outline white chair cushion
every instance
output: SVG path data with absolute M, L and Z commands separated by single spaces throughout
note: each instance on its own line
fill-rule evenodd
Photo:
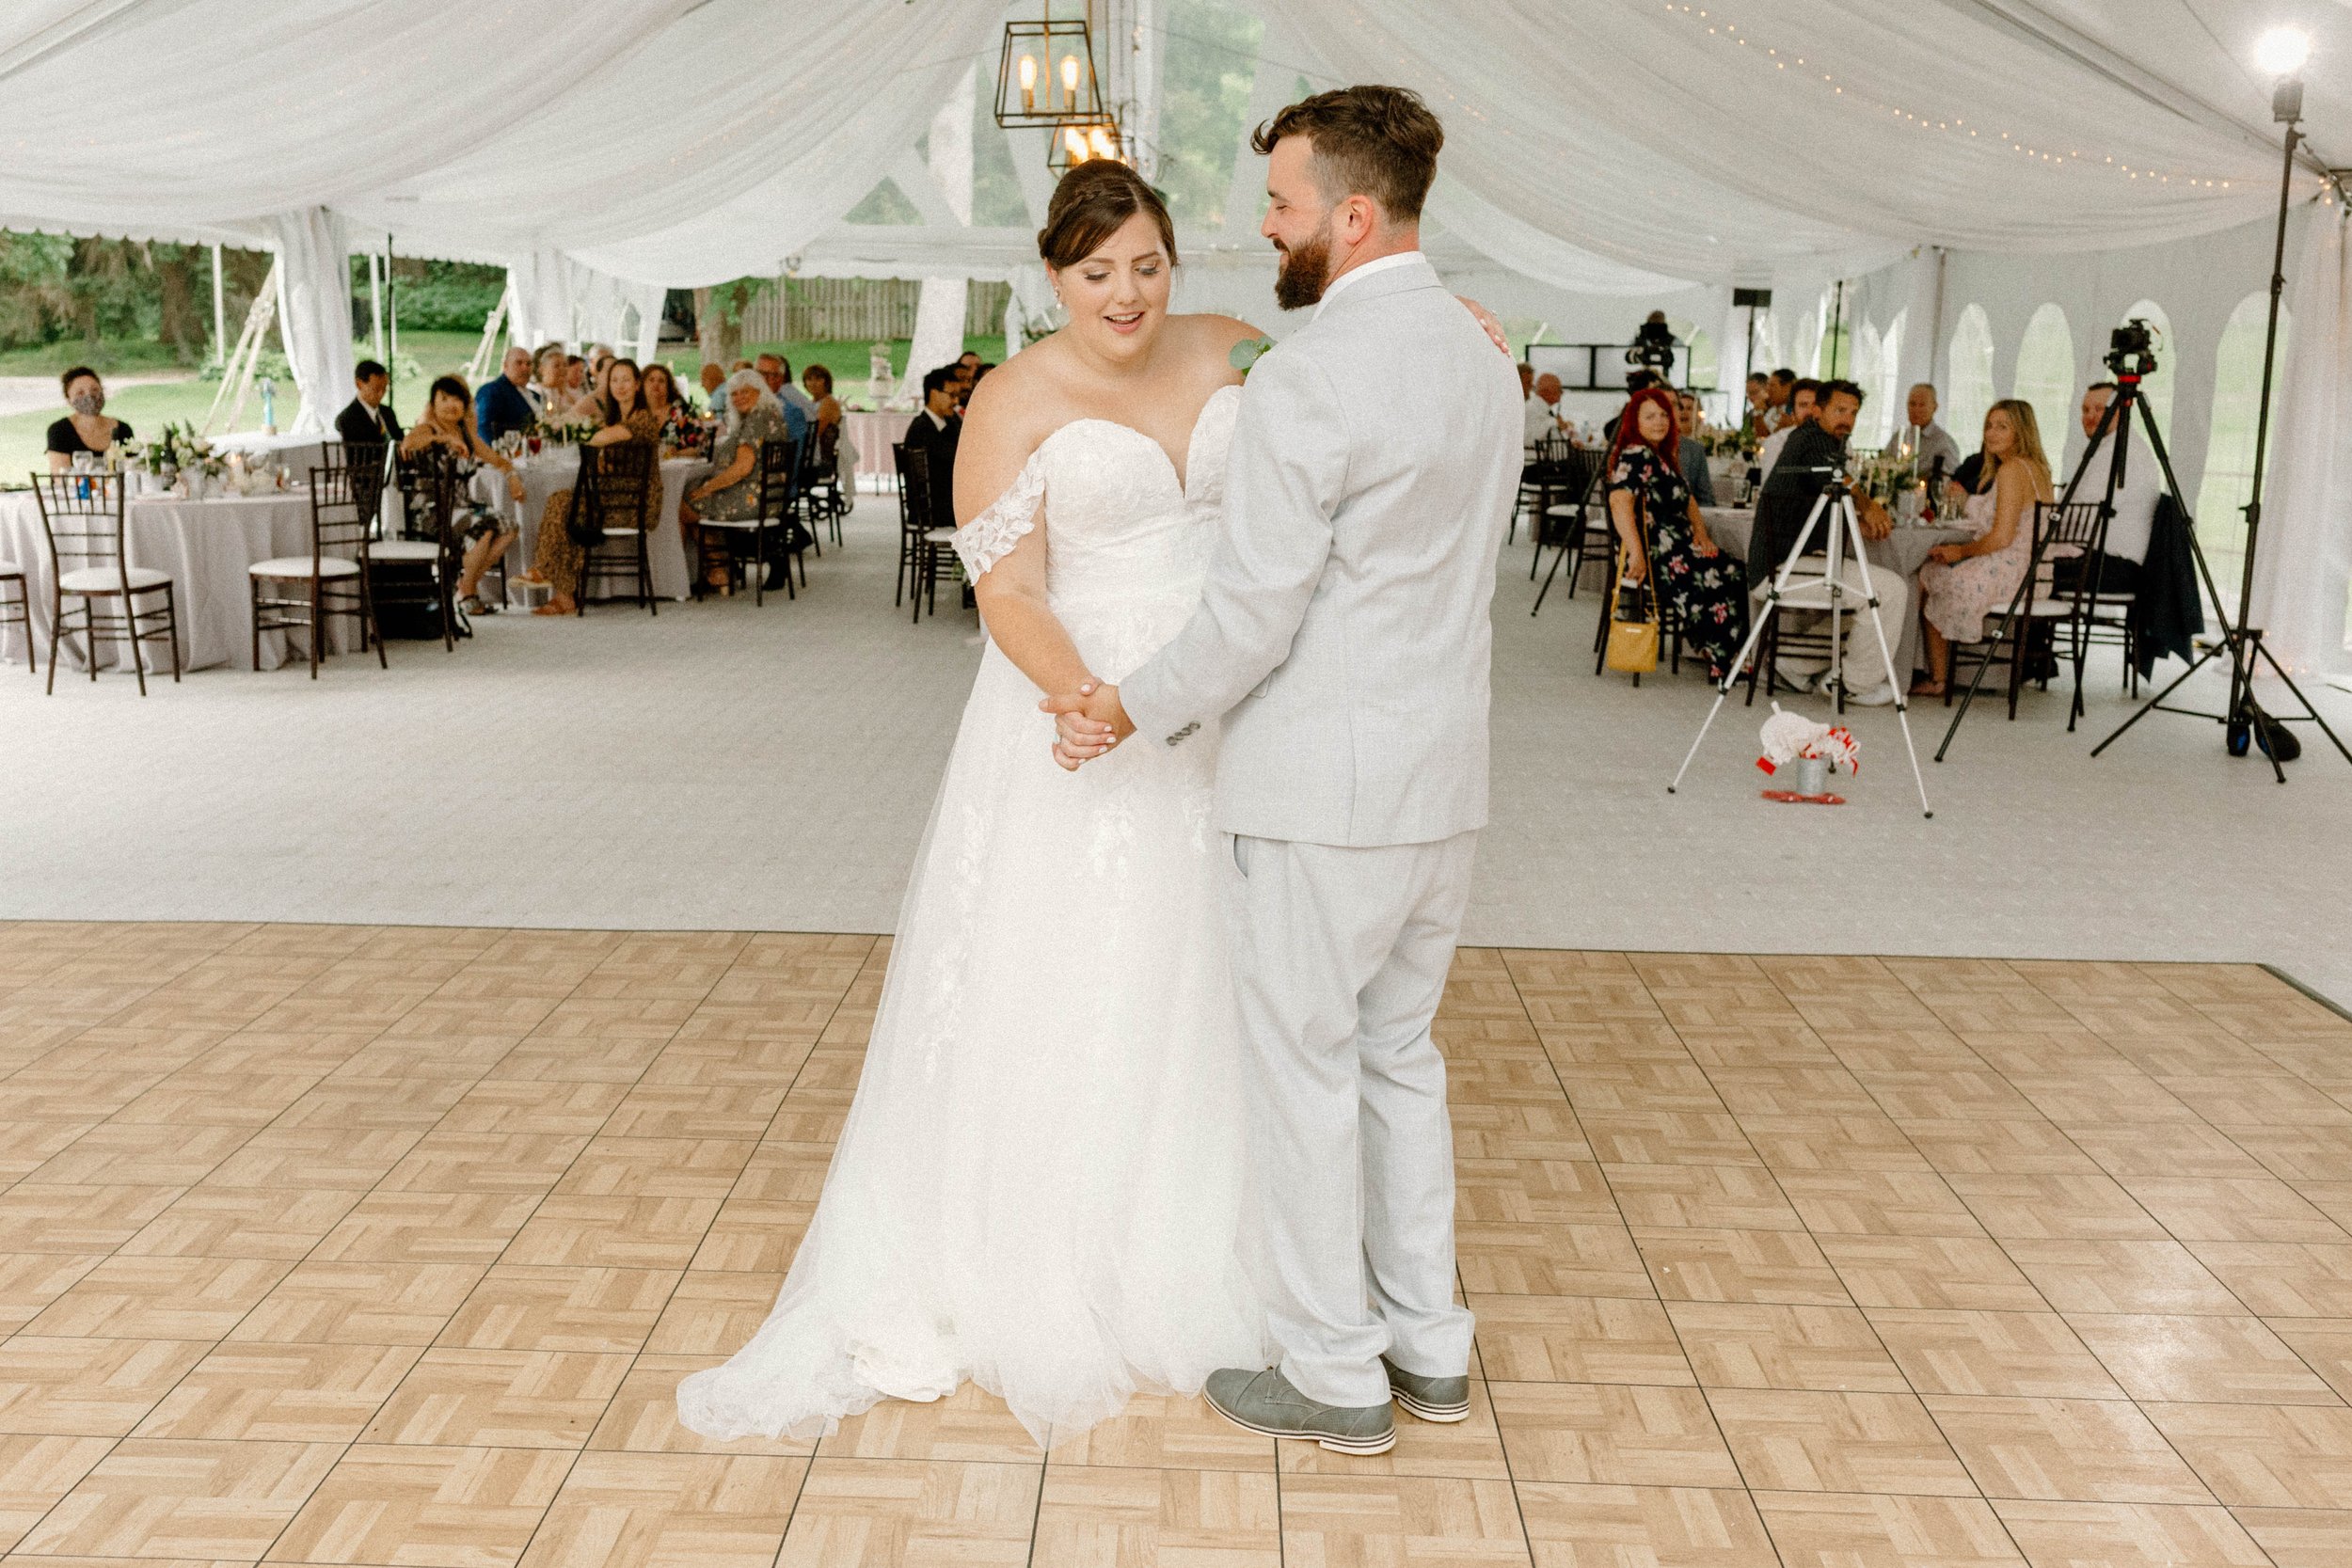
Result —
M 1547 516 L 1575 516 L 1581 515 L 1582 509 L 1574 504 L 1553 504 L 1546 508 Z
M 699 521 L 699 527 L 749 531 L 758 530 L 761 526 L 757 519 L 736 519 L 704 518 Z M 780 528 L 783 524 L 782 519 L 771 519 L 766 526 L 771 529 Z M 625 536 L 634 531 L 608 531 L 608 537 L 616 531 Z
M 439 560 L 442 553 L 440 546 L 429 540 L 386 540 L 372 544 L 369 550 L 371 560 L 379 562 L 428 562 Z
M 927 543 L 943 544 L 950 542 L 959 531 L 951 528 L 933 528 L 926 531 L 923 536 Z
M 307 579 L 312 576 L 313 561 L 311 557 L 272 558 L 253 564 L 248 574 L 254 578 L 278 579 L 288 578 Z M 357 562 L 342 558 L 324 557 L 317 562 L 318 575 L 325 579 L 356 577 L 360 569 Z
M 65 593 L 87 594 L 120 594 L 125 575 L 113 566 L 97 566 L 79 569 L 63 574 L 58 580 L 58 587 Z M 128 569 L 127 576 L 131 592 L 137 593 L 161 587 L 171 581 L 167 574 L 154 569 L 133 567 Z

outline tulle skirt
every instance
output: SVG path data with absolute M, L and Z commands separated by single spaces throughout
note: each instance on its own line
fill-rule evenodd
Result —
M 1220 878 L 1234 874 L 1224 839 L 1209 826 L 1214 745 L 1126 745 L 1073 775 L 1055 766 L 1035 688 L 991 644 L 984 656 L 911 884 L 862 1076 L 818 1210 L 769 1320 L 729 1361 L 681 1382 L 679 1418 L 705 1435 L 816 1437 L 882 1399 L 937 1400 L 968 1380 L 1000 1396 L 1042 1447 L 1113 1417 L 1138 1389 L 1195 1392 L 1217 1367 L 1265 1365 L 1263 1312 L 1236 1244 L 1243 1193 L 1244 1106 L 1220 907 Z M 1089 662 L 1113 678 L 1135 660 L 1097 646 Z

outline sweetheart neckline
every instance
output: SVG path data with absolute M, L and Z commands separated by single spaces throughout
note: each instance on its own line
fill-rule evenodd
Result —
M 1125 422 L 1098 416 L 1083 416 L 1058 426 L 1039 443 L 1028 461 L 1035 462 L 1048 445 L 1067 432 L 1081 425 L 1101 424 L 1134 435 L 1152 447 L 1163 459 L 1182 496 L 1190 497 L 1189 483 L 1198 438 L 1211 404 L 1220 396 L 1229 391 L 1239 393 L 1240 384 L 1229 384 L 1214 390 L 1201 405 L 1187 435 L 1183 467 L 1179 467 L 1164 444 L 1140 429 Z

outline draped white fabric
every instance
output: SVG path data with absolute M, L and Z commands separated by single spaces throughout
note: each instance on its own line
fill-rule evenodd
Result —
M 278 216 L 273 228 L 279 261 L 277 275 L 280 332 L 301 397 L 301 406 L 292 430 L 301 435 L 331 431 L 335 415 L 351 397 L 354 369 L 348 243 L 344 219 L 324 209 L 314 207 Z
M 1450 171 L 1486 201 L 1531 228 L 1627 264 L 1700 281 L 1770 281 L 1773 268 L 1793 261 L 1817 276 L 1867 272 L 1920 243 L 2006 252 L 2090 250 L 2207 232 L 2260 217 L 2275 198 L 2275 143 L 2262 139 L 2260 91 L 2235 90 L 2249 118 L 2197 117 L 1994 20 L 1995 0 L 1715 0 L 1700 5 L 1560 6 L 1553 0 L 1488 0 L 1469 13 L 1444 0 L 1351 0 L 1350 5 L 1286 7 L 1286 20 L 1336 80 L 1391 80 L 1419 88 L 1447 120 Z M 2066 8 L 2122 24 L 2127 0 L 2075 0 Z M 2177 13 L 2182 0 L 2128 0 L 2132 13 Z M 2352 44 L 2352 16 L 2312 19 Z M 1475 224 L 1455 230 L 1485 247 Z
M 2303 214 L 2300 240 L 2289 252 L 2292 347 L 2280 381 L 2272 464 L 2265 486 L 2264 532 L 2257 550 L 2251 618 L 2281 662 L 2296 672 L 2340 671 L 2345 668 L 2345 583 L 2352 575 L 2352 258 L 2347 257 L 2346 209 L 2329 204 Z

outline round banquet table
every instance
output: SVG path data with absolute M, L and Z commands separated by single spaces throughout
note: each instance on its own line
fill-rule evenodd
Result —
M 1910 587 L 1911 597 L 1894 650 L 1899 678 L 1919 667 L 1919 630 L 1917 576 L 1931 550 L 1938 544 L 1962 542 L 1973 537 L 1967 530 L 1927 526 L 1898 526 L 1883 539 L 1866 541 L 1867 558 L 1873 564 L 1894 570 Z M 1756 515 L 1751 511 L 1719 507 L 1700 509 L 1717 546 L 1742 561 L 1748 559 Z
M 509 569 L 517 575 L 532 564 L 540 522 L 548 499 L 557 490 L 575 485 L 580 470 L 579 448 L 560 448 L 516 459 L 515 469 L 524 479 L 525 494 L 521 503 L 514 502 L 502 472 L 486 467 L 474 473 L 474 498 L 496 507 L 514 523 L 520 536 L 508 554 Z M 647 545 L 650 578 L 656 597 L 676 600 L 691 597 L 695 570 L 678 523 L 679 507 L 688 489 L 708 474 L 711 467 L 705 458 L 667 458 L 660 465 L 663 494 L 659 520 Z
M 230 497 L 191 501 L 170 497 L 134 497 L 125 507 L 125 549 L 130 565 L 158 569 L 172 578 L 183 668 L 191 671 L 222 665 L 252 668 L 251 607 L 248 568 L 261 560 L 310 553 L 310 508 L 307 493 L 278 492 L 247 498 Z M 0 495 L 0 555 L 26 572 L 33 634 L 44 654 L 49 637 L 53 583 L 38 503 L 31 491 Z M 261 638 L 261 669 L 275 669 L 291 657 L 308 657 L 298 634 L 270 632 Z M 333 647 L 357 646 L 356 617 L 338 617 L 329 636 Z M 148 673 L 169 673 L 170 656 L 160 641 L 142 647 Z M 24 656 L 20 627 L 0 632 L 0 652 L 14 660 Z M 70 668 L 86 669 L 77 640 L 60 642 L 59 653 Z M 120 666 L 121 645 L 99 642 L 101 668 Z
M 844 413 L 844 431 L 857 451 L 856 475 L 861 480 L 872 479 L 885 481 L 894 487 L 897 474 L 891 446 L 903 441 L 914 416 L 913 412 L 851 411 Z

